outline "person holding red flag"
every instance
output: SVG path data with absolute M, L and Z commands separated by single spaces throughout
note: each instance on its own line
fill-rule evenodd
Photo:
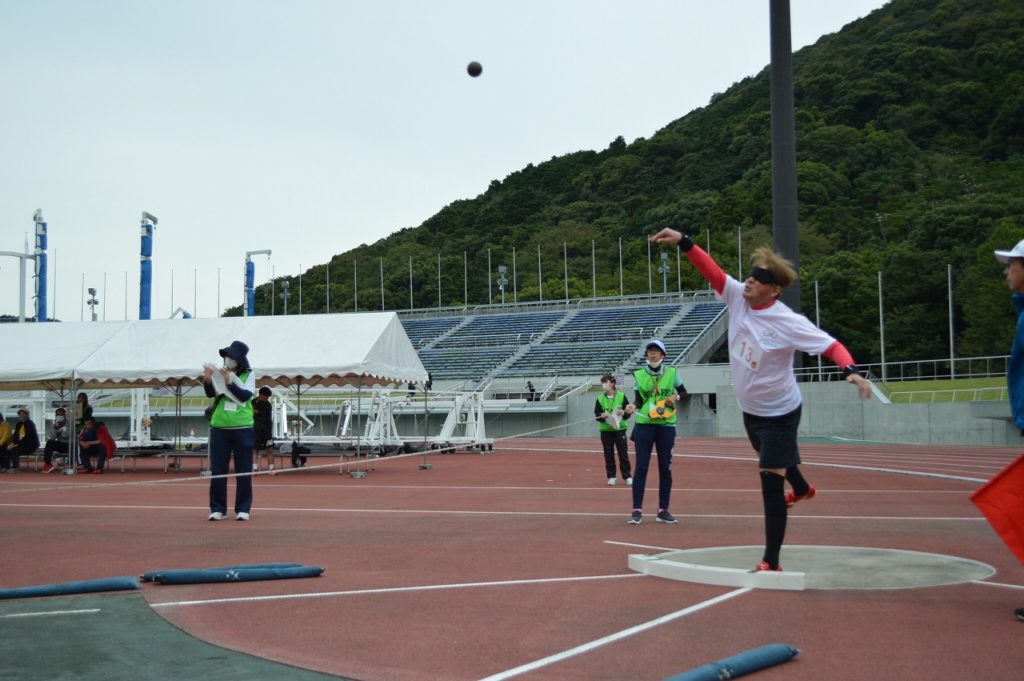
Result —
M 1024 564 L 1024 454 L 971 495 L 972 500 L 1017 558 Z M 1015 426 L 1024 438 L 1024 239 L 1009 250 L 998 250 L 994 252 L 996 259 L 1005 265 L 1004 275 L 1012 295 L 1012 302 L 1017 315 L 1016 328 L 1007 371 L 1007 382 L 1011 411 Z M 1018 620 L 1024 621 L 1024 607 L 1014 610 Z
M 781 291 L 796 280 L 797 274 L 789 262 L 766 246 L 756 249 L 751 258 L 754 267 L 742 283 L 727 275 L 713 259 L 687 236 L 666 227 L 650 238 L 651 243 L 677 244 L 689 260 L 708 281 L 729 310 L 728 341 L 730 367 L 735 391 L 748 437 L 759 458 L 759 470 L 765 518 L 765 552 L 755 571 L 781 571 L 779 560 L 787 523 L 787 509 L 802 500 L 814 498 L 816 491 L 801 474 L 797 437 L 803 399 L 795 381 L 792 359 L 796 350 L 829 358 L 841 367 L 846 381 L 856 385 L 862 399 L 871 398 L 871 385 L 861 375 L 851 355 L 841 343 L 777 299 Z M 793 491 L 784 490 L 788 480 Z

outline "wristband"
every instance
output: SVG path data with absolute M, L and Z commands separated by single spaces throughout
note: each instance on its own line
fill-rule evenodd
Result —
M 844 379 L 854 374 L 861 375 L 859 368 L 854 364 L 850 364 L 843 368 L 842 373 Z
M 690 237 L 683 233 L 678 245 L 679 249 L 683 251 L 684 253 L 689 251 L 694 247 L 694 243 Z

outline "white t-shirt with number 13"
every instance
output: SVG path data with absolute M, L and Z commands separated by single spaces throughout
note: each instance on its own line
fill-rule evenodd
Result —
M 744 284 L 727 275 L 722 293 L 717 296 L 727 305 L 729 312 L 728 340 L 730 364 L 736 396 L 742 411 L 759 416 L 780 416 L 795 410 L 802 402 L 793 371 L 793 355 L 797 350 L 818 356 L 837 341 L 813 324 L 804 316 L 795 312 L 779 300 L 764 309 L 752 309 L 743 297 Z

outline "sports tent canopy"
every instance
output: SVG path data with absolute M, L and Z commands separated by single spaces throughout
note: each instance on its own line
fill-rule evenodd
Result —
M 422 383 L 428 375 L 395 312 L 318 315 L 155 320 L 116 322 L 0 324 L 0 390 L 57 389 L 61 387 L 96 388 L 107 386 L 152 386 L 201 380 L 204 363 L 222 364 L 217 350 L 239 339 L 250 347 L 249 360 L 260 382 L 282 385 L 335 385 L 405 383 Z

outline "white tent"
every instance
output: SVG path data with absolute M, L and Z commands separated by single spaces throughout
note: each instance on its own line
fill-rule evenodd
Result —
M 249 359 L 259 382 L 286 385 L 329 385 L 425 382 L 428 376 L 395 313 L 383 313 L 156 320 L 104 323 L 98 322 L 19 324 L 0 325 L 0 390 L 51 388 L 63 381 L 74 381 L 76 387 L 143 386 L 200 382 L 204 363 L 221 364 L 217 350 L 239 339 L 250 347 Z
M 123 322 L 83 323 L 0 323 L 0 390 L 13 391 L 43 389 L 57 390 L 70 388 L 76 368 L 128 324 Z

